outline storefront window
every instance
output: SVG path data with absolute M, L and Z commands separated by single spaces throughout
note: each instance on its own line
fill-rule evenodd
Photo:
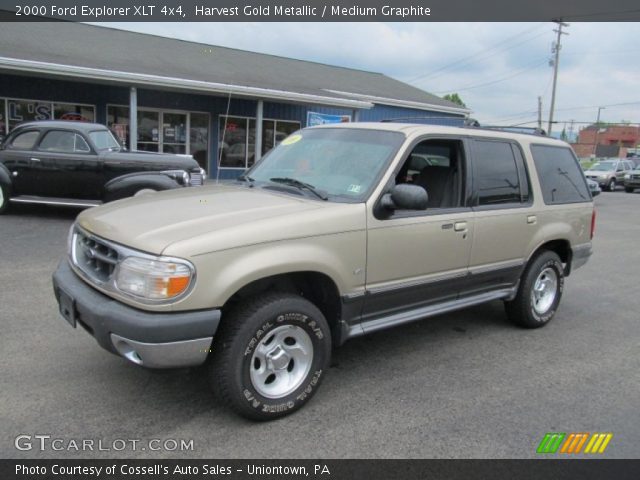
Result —
M 122 145 L 128 148 L 130 144 L 129 140 L 129 109 L 126 107 L 108 106 L 107 111 L 107 126 Z
M 138 108 L 138 150 L 193 155 L 201 167 L 206 169 L 208 160 L 208 145 L 209 115 L 204 113 L 188 112 L 165 112 L 157 110 Z M 107 106 L 107 125 L 122 144 L 129 146 L 129 108 L 122 106 Z
M 256 121 L 252 118 L 220 116 L 219 125 L 219 148 L 218 153 L 221 168 L 232 168 L 245 169 L 253 165 L 255 161 L 255 127 Z M 289 135 L 301 128 L 299 122 L 274 120 L 263 120 L 262 141 L 262 151 L 263 155 Z
M 209 115 L 198 113 L 190 113 L 190 148 L 189 153 L 191 154 L 201 167 L 207 169 L 209 141 Z
M 90 122 L 94 122 L 95 118 L 94 107 L 89 106 L 61 103 L 54 103 L 53 105 L 54 119 L 79 121 Z
M 186 131 L 187 115 L 179 113 L 163 113 L 163 128 L 162 132 L 163 138 L 163 153 L 186 154 Z
M 7 99 L 6 111 L 8 119 L 4 120 L 10 130 L 21 123 L 29 121 L 37 121 L 55 119 L 65 120 L 86 121 L 91 122 L 95 121 L 95 107 L 88 105 L 61 103 L 54 103 L 46 101 L 25 100 L 15 99 Z M 4 108 L 4 101 L 2 105 Z
M 6 118 L 6 99 L 0 99 L 0 141 L 1 143 L 8 132 L 8 128 Z

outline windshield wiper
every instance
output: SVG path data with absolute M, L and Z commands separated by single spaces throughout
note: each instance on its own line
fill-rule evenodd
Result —
M 248 183 L 249 185 L 249 187 L 254 187 L 254 185 L 255 179 L 247 175 L 242 175 L 237 178 L 238 181 L 242 181 Z
M 312 185 L 293 178 L 287 177 L 274 177 L 269 179 L 271 182 L 280 183 L 296 187 L 302 190 L 307 190 L 311 192 L 316 196 L 323 200 L 327 202 L 328 198 L 325 194 L 318 190 Z

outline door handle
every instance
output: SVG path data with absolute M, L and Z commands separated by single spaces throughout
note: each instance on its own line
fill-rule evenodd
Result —
M 454 230 L 457 232 L 467 231 L 467 223 L 466 221 L 462 221 L 460 222 L 455 222 L 454 226 Z
M 529 215 L 527 218 L 527 223 L 530 224 L 535 224 L 537 222 L 537 218 L 536 215 Z
M 29 159 L 33 162 L 40 162 L 42 161 L 38 158 L 33 158 L 33 157 Z

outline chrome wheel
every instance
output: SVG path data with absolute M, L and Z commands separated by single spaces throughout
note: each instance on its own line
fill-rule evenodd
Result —
M 609 189 L 611 192 L 615 191 L 616 187 L 616 182 L 613 178 L 610 182 L 609 187 Z
M 311 368 L 314 353 L 312 340 L 305 330 L 294 325 L 283 325 L 267 333 L 257 346 L 252 357 L 250 368 L 250 378 L 253 386 L 258 393 L 264 397 L 273 399 L 285 397 L 293 392 L 303 383 Z
M 537 314 L 542 315 L 546 313 L 551 307 L 556 299 L 558 288 L 558 276 L 556 272 L 553 268 L 547 267 L 540 272 L 534 284 L 531 296 L 531 301 L 533 308 Z
M 2 208 L 4 204 L 5 199 L 4 198 L 4 191 L 1 185 L 0 186 L 0 208 Z

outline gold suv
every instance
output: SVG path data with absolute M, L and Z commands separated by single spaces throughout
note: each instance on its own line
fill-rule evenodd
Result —
M 385 123 L 355 123 L 306 128 L 290 136 L 234 183 L 148 194 L 81 212 L 69 235 L 69 255 L 60 264 L 52 279 L 62 315 L 74 327 L 81 325 L 104 348 L 139 365 L 154 368 L 195 366 L 207 362 L 214 390 L 235 412 L 253 419 L 272 419 L 295 411 L 311 398 L 327 373 L 332 349 L 350 338 L 489 301 L 504 301 L 508 318 L 526 328 L 538 328 L 549 322 L 559 306 L 565 278 L 590 258 L 595 216 L 592 198 L 574 153 L 566 143 L 542 136 L 485 129 Z

